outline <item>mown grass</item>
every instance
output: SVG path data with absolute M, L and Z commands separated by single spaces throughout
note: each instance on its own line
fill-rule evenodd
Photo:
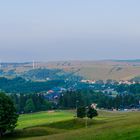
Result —
M 13 137 L 13 139 L 30 140 L 81 140 L 136 140 L 140 139 L 140 112 L 115 112 L 99 111 L 99 116 L 95 118 L 92 120 L 88 120 L 88 128 L 85 128 L 85 119 L 75 119 L 62 120 L 51 123 L 49 123 L 45 122 L 42 126 L 42 123 L 37 125 L 38 126 L 29 127 L 22 130 L 17 130 L 13 135 L 12 137 L 10 134 L 9 138 Z M 71 113 L 66 111 L 65 113 Z M 73 117 L 73 114 L 71 114 L 71 117 Z
M 27 114 L 20 115 L 19 119 L 18 120 L 18 124 L 15 132 L 11 134 L 7 134 L 4 138 L 5 139 L 14 139 L 30 137 L 40 136 L 49 135 L 60 133 L 64 132 L 64 130 L 57 129 L 50 127 L 47 126 L 47 125 L 63 121 L 67 121 L 73 119 L 75 115 L 74 111 L 53 111 L 49 112 L 43 112 Z
M 73 118 L 74 116 L 73 112 L 69 111 L 56 111 L 54 112 L 44 112 L 34 113 L 30 114 L 20 115 L 17 128 L 15 129 L 21 129 L 33 126 L 46 124 L 60 121 L 64 120 L 68 120 Z

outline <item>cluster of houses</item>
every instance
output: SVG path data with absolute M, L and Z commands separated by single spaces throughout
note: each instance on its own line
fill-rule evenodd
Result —
M 105 82 L 101 80 L 96 80 L 98 81 L 94 80 L 81 80 L 81 83 L 94 84 L 100 84 L 98 83 L 105 84 L 109 84 L 107 83 L 115 84 L 116 83 L 120 85 L 121 84 L 125 84 L 130 85 L 138 83 L 140 84 L 140 82 L 138 82 L 130 80 L 122 80 L 118 81 L 112 80 L 113 81 L 109 80 L 108 80 Z
M 127 81 L 129 80 L 124 81 L 122 80 L 117 83 L 121 84 L 125 84 L 130 85 L 138 83 L 139 82 L 131 81 Z
M 95 84 L 96 82 L 96 80 L 81 80 L 82 83 Z
M 107 94 L 107 95 L 112 97 L 116 97 L 118 93 L 115 88 L 116 84 L 118 85 L 122 84 L 133 85 L 131 84 L 136 84 L 136 82 L 132 81 L 122 81 L 122 80 L 118 82 L 113 81 L 109 80 L 106 82 L 99 81 L 93 80 L 81 80 L 82 83 L 90 84 L 88 85 L 87 86 L 93 89 L 98 92 L 102 92 Z M 55 87 L 50 90 L 48 90 L 45 94 L 44 92 L 44 96 L 47 100 L 52 101 L 57 105 L 58 101 L 58 100 L 63 93 L 69 90 L 70 89 L 68 89 L 61 87 Z M 97 104 L 92 104 L 92 107 L 95 108 L 96 108 Z M 135 108 L 140 108 L 140 105 L 137 107 Z M 100 85 L 95 85 L 98 84 L 99 84 L 100 82 Z M 135 107 L 131 107 L 129 108 L 133 108 Z
M 64 88 L 60 87 L 56 87 L 52 89 L 48 91 L 47 90 L 47 94 L 45 94 L 45 98 L 49 99 L 47 100 L 52 100 L 56 99 L 57 100 L 61 93 L 65 92 L 67 90 Z

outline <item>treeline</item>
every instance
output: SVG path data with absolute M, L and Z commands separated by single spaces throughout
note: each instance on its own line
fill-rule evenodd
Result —
M 45 95 L 40 93 L 38 94 L 10 94 L 10 96 L 14 102 L 15 105 L 18 112 L 19 113 L 28 113 L 40 111 L 44 111 L 52 109 L 73 109 L 78 108 L 82 106 L 88 106 L 92 104 L 93 103 L 97 104 L 98 109 L 99 108 L 110 109 L 123 109 L 140 108 L 140 94 L 118 94 L 115 96 L 113 95 L 100 92 L 95 92 L 94 90 L 84 89 L 83 90 L 69 91 L 59 94 L 61 95 L 57 98 L 53 100 L 48 100 Z
M 64 79 L 62 80 L 69 79 L 81 79 L 81 77 L 76 75 L 75 76 L 76 71 L 70 72 L 67 71 L 67 72 L 61 69 L 51 69 L 43 68 L 39 68 L 37 69 L 32 69 L 28 71 L 21 72 L 17 72 L 16 69 L 12 69 L 12 70 L 5 71 L 1 69 L 0 72 L 0 76 L 3 77 L 16 77 L 18 74 L 21 78 L 22 77 L 26 79 L 37 80 L 44 80 L 48 79 L 55 80 L 60 80 Z
M 125 93 L 123 92 L 133 94 L 139 94 L 140 92 L 140 84 L 136 83 L 136 84 L 129 85 L 125 84 L 122 84 L 115 87 L 116 91 L 119 93 Z
M 44 79 L 49 78 L 53 80 L 59 79 L 63 78 L 61 77 L 66 73 L 62 70 L 58 69 L 52 69 L 38 68 L 40 69 L 36 69 L 30 70 L 22 74 L 24 75 L 21 76 L 31 79 L 46 80 Z
M 29 113 L 33 112 L 42 111 L 49 110 L 54 108 L 54 103 L 50 102 L 45 99 L 43 94 L 11 94 L 10 96 L 14 103 L 18 113 Z
M 62 80 L 54 80 L 42 82 L 33 81 L 29 80 L 25 80 L 24 78 L 18 77 L 11 79 L 9 79 L 2 77 L 0 79 L 0 89 L 5 92 L 8 93 L 36 93 L 46 91 L 51 89 L 55 87 L 63 86 L 66 83 Z
M 119 94 L 114 97 L 115 96 L 104 94 L 106 93 L 99 92 L 95 92 L 92 90 L 81 90 L 77 91 L 73 91 L 67 92 L 61 95 L 59 99 L 59 103 L 58 104 L 60 108 L 75 108 L 81 106 L 87 106 L 93 103 L 96 103 L 99 108 L 111 109 L 114 108 L 118 109 L 131 108 L 135 108 L 139 107 L 140 95 L 140 94 Z
M 22 77 L 30 79 L 43 80 L 45 80 L 49 78 L 49 79 L 54 80 L 67 80 L 65 79 L 74 80 L 80 80 L 81 78 L 80 76 L 76 75 L 75 76 L 75 72 L 67 72 L 61 69 L 49 69 L 43 68 L 39 68 L 37 69 L 30 70 L 28 71 L 23 73 L 22 76 Z

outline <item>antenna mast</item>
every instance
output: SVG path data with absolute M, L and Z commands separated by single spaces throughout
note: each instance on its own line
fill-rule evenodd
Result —
M 33 64 L 32 65 L 34 70 L 35 68 L 35 61 L 33 59 Z
M 0 59 L 0 70 L 2 67 L 2 63 Z

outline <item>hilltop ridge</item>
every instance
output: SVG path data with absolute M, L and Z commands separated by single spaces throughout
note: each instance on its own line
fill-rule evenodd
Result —
M 75 74 L 77 74 L 85 78 L 85 79 L 94 80 L 105 80 L 109 79 L 118 80 L 129 80 L 140 76 L 140 60 L 138 59 L 134 60 L 107 60 L 89 61 L 61 61 L 39 62 L 35 62 L 35 69 L 41 68 L 54 69 L 61 69 L 65 71 L 71 72 L 75 72 Z M 0 75 L 2 75 L 2 72 L 7 72 L 11 74 L 16 73 L 18 74 L 33 69 L 32 62 L 27 62 L 23 63 L 2 63 L 1 66 Z

